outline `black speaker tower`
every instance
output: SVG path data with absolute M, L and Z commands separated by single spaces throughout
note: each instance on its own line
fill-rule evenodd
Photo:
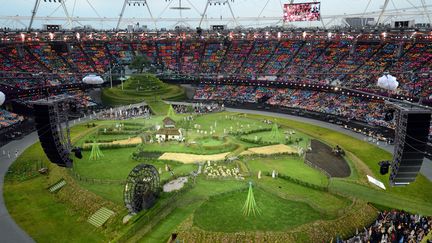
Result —
M 59 114 L 66 112 L 63 110 L 59 110 L 59 106 L 62 107 L 61 100 L 48 100 L 47 99 L 43 100 L 34 102 L 34 115 L 35 119 L 36 127 L 41 145 L 45 153 L 50 161 L 62 167 L 72 167 L 73 162 L 69 157 L 70 151 L 65 147 L 64 138 L 62 131 L 61 123 L 65 121 L 58 118 L 65 114 Z
M 395 143 L 393 159 L 391 166 L 392 170 L 390 176 L 390 184 L 394 186 L 402 186 L 414 181 L 421 168 L 425 154 L 431 119 L 431 110 L 423 108 L 419 106 L 415 106 L 405 103 L 391 103 L 394 108 L 396 108 L 396 115 L 395 119 L 396 125 Z

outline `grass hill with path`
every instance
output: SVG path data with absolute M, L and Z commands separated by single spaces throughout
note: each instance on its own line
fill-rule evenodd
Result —
M 133 104 L 145 101 L 150 107 L 155 114 L 166 114 L 169 106 L 161 100 L 170 100 L 175 101 L 180 100 L 184 100 L 186 96 L 183 88 L 177 85 L 166 84 L 152 74 L 137 74 L 129 77 L 123 84 L 123 90 L 121 84 L 112 88 L 105 88 L 102 92 L 102 101 L 108 105 L 122 105 Z

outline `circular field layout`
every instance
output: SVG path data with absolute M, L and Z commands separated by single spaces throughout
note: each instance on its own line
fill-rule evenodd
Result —
M 16 222 L 38 242 L 123 242 L 128 240 L 134 242 L 166 242 L 173 232 L 184 242 L 231 242 L 242 241 L 317 242 L 330 241 L 334 236 L 349 237 L 358 229 L 368 225 L 376 219 L 377 208 L 396 208 L 426 215 L 432 214 L 430 195 L 432 184 L 420 174 L 415 183 L 403 188 L 388 187 L 387 177 L 379 174 L 376 161 L 392 158 L 390 154 L 370 144 L 327 129 L 295 121 L 258 115 L 224 112 L 205 114 L 171 114 L 174 126 L 184 137 L 164 142 L 156 140 L 157 128 L 163 128 L 166 109 L 148 119 L 118 120 L 94 120 L 95 126 L 77 125 L 72 127 L 71 134 L 74 145 L 83 147 L 83 159 L 74 158 L 74 168 L 70 170 L 57 167 L 49 163 L 38 142 L 26 150 L 11 167 L 5 179 L 4 195 L 8 210 Z M 123 224 L 123 219 L 128 213 L 123 202 L 124 182 L 132 168 L 142 163 L 152 165 L 158 171 L 162 185 L 180 177 L 188 177 L 188 181 L 179 191 L 161 192 L 156 204 L 132 217 L 127 224 Z M 103 207 L 115 213 L 100 227 L 95 227 L 86 220 Z M 366 173 L 385 183 L 387 190 L 380 190 L 367 182 Z M 344 157 L 332 155 L 331 148 L 338 145 L 347 152 Z M 47 166 L 50 172 L 43 176 L 36 171 L 41 167 L 35 165 Z M 62 181 L 66 182 L 54 194 L 48 190 Z M 255 215 L 247 215 L 244 209 L 246 204 L 249 209 L 260 211 Z M 98 156 L 90 156 L 99 151 Z M 193 158 L 190 162 L 184 158 Z M 314 164 L 305 163 L 305 159 Z M 310 146 L 312 151 L 306 152 Z

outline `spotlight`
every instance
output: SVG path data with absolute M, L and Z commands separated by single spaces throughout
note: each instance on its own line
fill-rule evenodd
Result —
M 77 159 L 82 159 L 83 157 L 82 152 L 80 147 L 75 147 L 70 151 L 73 152 L 74 152 L 75 157 L 79 158 Z
M 390 161 L 381 161 L 377 164 L 380 166 L 380 174 L 383 175 L 387 174 L 389 171 Z
M 388 122 L 393 120 L 394 118 L 394 110 L 389 110 L 391 109 L 387 110 L 386 109 L 384 116 L 384 120 Z

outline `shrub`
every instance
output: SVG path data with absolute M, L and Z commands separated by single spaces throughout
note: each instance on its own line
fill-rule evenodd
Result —
M 124 148 L 135 147 L 138 145 L 136 144 L 99 144 L 99 148 L 102 149 L 115 149 Z M 87 145 L 83 146 L 82 150 L 84 151 L 88 151 L 91 150 L 92 146 L 91 144 L 89 145 Z
M 279 173 L 277 177 L 299 185 L 310 188 L 316 190 L 328 192 L 328 187 L 326 187 L 310 183 L 287 175 L 281 174 Z M 264 175 L 268 176 L 272 176 L 270 172 L 264 172 Z
M 235 136 L 249 135 L 250 134 L 262 132 L 270 131 L 273 129 L 269 128 L 258 128 L 260 129 L 255 129 L 247 131 L 230 131 L 229 134 Z
M 140 148 L 139 147 L 138 151 L 133 152 L 132 155 L 132 159 L 136 160 L 140 160 L 146 158 L 159 158 L 163 153 L 164 152 L 156 151 L 144 151 Z

